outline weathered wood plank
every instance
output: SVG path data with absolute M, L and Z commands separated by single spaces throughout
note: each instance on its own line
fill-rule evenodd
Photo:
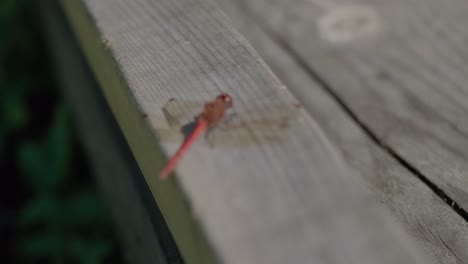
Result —
M 57 74 L 57 79 L 72 109 L 81 138 L 88 153 L 99 184 L 112 211 L 116 225 L 123 242 L 122 246 L 129 263 L 149 263 L 174 264 L 183 262 L 173 241 L 142 175 L 100 91 L 99 87 L 93 77 L 67 24 L 57 5 L 51 1 L 47 0 L 38 5 L 45 34 L 48 41 L 52 64 Z
M 243 1 L 248 9 L 289 45 L 291 50 L 304 59 L 329 90 L 336 94 L 360 120 L 361 124 L 373 132 L 383 146 L 399 157 L 417 174 L 433 183 L 460 214 L 468 219 L 468 193 L 467 130 L 466 114 L 467 88 L 466 49 L 463 45 L 467 39 L 466 17 L 468 2 L 460 0 L 452 0 L 441 2 L 436 0 L 386 1 L 369 0 L 337 1 L 302 0 L 281 1 L 257 0 L 253 1 Z M 351 21 L 352 27 L 335 21 Z
M 427 255 L 434 259 L 436 263 L 468 263 L 468 252 L 465 247 L 468 243 L 468 223 L 443 201 L 428 187 L 370 139 L 365 133 L 329 95 L 286 50 L 282 48 L 280 43 L 269 35 L 257 25 L 258 21 L 248 15 L 239 4 L 232 0 L 219 0 L 237 28 L 259 53 L 280 79 L 296 97 L 300 98 L 304 106 L 324 130 L 334 145 L 338 146 L 350 167 L 360 172 L 368 187 L 374 191 L 379 200 L 388 207 L 409 233 L 416 239 Z
M 211 98 L 221 91 L 233 93 L 239 113 L 251 104 L 268 109 L 268 104 L 278 102 L 295 102 L 294 98 L 272 74 L 245 40 L 234 31 L 216 5 L 208 0 L 188 0 L 130 1 L 118 0 L 86 1 L 75 0 L 62 3 L 114 114 L 164 215 L 185 260 L 190 263 L 424 263 L 418 251 L 385 211 L 378 206 L 365 188 L 356 183 L 353 173 L 346 170 L 336 152 L 312 119 L 305 111 L 300 111 L 299 116 L 289 124 L 287 137 L 280 141 L 227 148 L 211 148 L 201 140 L 177 169 L 177 177 L 163 183 L 157 179 L 164 153 L 174 150 L 176 144 L 156 140 L 155 129 L 163 125 L 161 108 L 170 97 L 195 98 Z M 272 133 L 272 128 L 250 127 L 252 139 Z

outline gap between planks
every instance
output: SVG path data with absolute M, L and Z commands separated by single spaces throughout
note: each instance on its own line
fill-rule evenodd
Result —
M 419 170 L 395 150 L 385 143 L 361 120 L 357 114 L 353 112 L 349 106 L 347 106 L 343 99 L 335 92 L 333 87 L 325 79 L 321 77 L 315 69 L 311 66 L 292 48 L 290 44 L 285 41 L 274 32 L 259 19 L 249 11 L 249 8 L 245 6 L 242 1 L 233 0 L 245 13 L 252 20 L 279 46 L 306 72 L 314 79 L 317 83 L 335 102 L 377 146 L 392 157 L 402 166 L 409 171 L 412 175 L 416 177 L 432 191 L 445 203 L 457 213 L 461 217 L 468 222 L 468 212 L 463 208 L 449 195 L 445 191 L 439 187 Z
M 359 181 L 363 181 L 373 191 L 379 201 L 392 211 L 394 215 L 424 250 L 437 263 L 453 264 L 458 263 L 465 263 L 467 258 L 464 247 L 468 241 L 467 232 L 468 223 L 433 192 L 427 185 L 423 183 L 393 157 L 371 140 L 365 133 L 344 111 L 326 91 L 281 47 L 254 21 L 238 5 L 228 0 L 220 0 L 223 9 L 231 18 L 237 28 L 249 41 L 276 74 L 296 97 L 301 99 L 305 109 L 312 114 L 333 142 L 340 150 L 351 169 L 358 171 L 360 175 Z
M 201 236 L 185 243 L 187 256 L 187 261 L 200 260 L 201 263 L 208 263 L 199 257 L 193 246 L 197 241 L 198 243 L 206 241 L 206 247 L 202 248 L 202 252 L 208 261 L 217 259 L 212 249 L 216 249 L 218 258 L 228 263 L 241 263 L 242 259 L 257 263 L 269 263 L 276 262 L 281 263 L 286 259 L 289 261 L 296 259 L 298 263 L 303 263 L 300 258 L 307 259 L 314 254 L 314 249 L 318 243 L 328 243 L 321 247 L 316 258 L 324 261 L 326 256 L 328 260 L 327 263 L 333 262 L 329 258 L 336 258 L 336 263 L 348 263 L 353 262 L 360 263 L 393 262 L 395 258 L 399 258 L 401 262 L 405 262 L 407 258 L 413 263 L 419 258 L 419 254 L 406 244 L 406 234 L 401 233 L 383 211 L 376 205 L 370 207 L 367 203 L 363 204 L 362 200 L 356 200 L 355 204 L 350 203 L 355 201 L 350 199 L 350 195 L 346 195 L 349 188 L 355 182 L 349 181 L 343 176 L 344 183 L 335 184 L 331 181 L 341 174 L 335 173 L 336 168 L 334 163 L 326 162 L 319 162 L 321 159 L 326 160 L 333 156 L 327 157 L 327 152 L 320 148 L 321 145 L 312 145 L 304 149 L 318 152 L 314 159 L 303 161 L 309 165 L 315 160 L 317 163 L 317 171 L 314 175 L 322 175 L 320 172 L 332 171 L 320 178 L 320 184 L 313 184 L 312 180 L 319 177 L 306 177 L 298 173 L 291 175 L 297 177 L 284 177 L 287 179 L 292 178 L 299 184 L 289 185 L 295 187 L 294 192 L 289 192 L 291 199 L 287 200 L 282 196 L 278 195 L 277 189 L 269 189 L 270 186 L 276 188 L 275 186 L 269 184 L 270 182 L 274 184 L 278 182 L 275 178 L 276 175 L 283 177 L 281 171 L 265 174 L 265 177 L 258 181 L 261 185 L 262 193 L 252 188 L 257 187 L 252 184 L 246 185 L 241 184 L 240 180 L 244 177 L 248 177 L 249 183 L 255 183 L 255 174 L 244 174 L 219 168 L 224 174 L 211 174 L 201 175 L 191 182 L 193 177 L 186 177 L 186 193 L 190 194 L 192 209 L 196 214 L 198 222 L 186 215 L 189 210 L 186 201 L 180 202 L 179 211 L 181 213 L 185 212 L 185 215 L 177 214 L 171 214 L 178 218 L 173 221 L 192 221 L 180 223 L 179 228 L 174 224 L 174 230 L 178 232 L 180 238 L 185 237 L 193 238 L 193 235 L 188 236 L 182 228 L 188 226 L 192 228 L 188 231 L 193 232 L 197 231 L 196 235 Z M 130 64 L 128 59 L 119 60 L 119 71 L 118 71 L 114 60 L 112 64 L 109 58 L 103 58 L 108 53 L 99 46 L 94 41 L 98 32 L 95 28 L 86 28 L 93 31 L 91 36 L 87 36 L 84 28 L 77 27 L 78 35 L 80 35 L 85 48 L 88 52 L 88 59 L 90 59 L 97 73 L 103 83 L 104 90 L 118 94 L 111 98 L 118 107 L 114 107 L 114 111 L 119 110 L 115 115 L 121 120 L 124 132 L 127 132 L 127 138 L 134 147 L 137 158 L 142 164 L 142 168 L 146 175 L 151 175 L 159 168 L 154 164 L 156 158 L 161 156 L 154 145 L 148 146 L 148 143 L 157 143 L 153 141 L 144 139 L 153 139 L 153 135 L 144 127 L 138 118 L 138 114 L 134 106 L 127 101 L 129 95 L 123 93 L 129 91 L 125 84 L 130 84 L 129 79 L 117 78 L 116 77 L 128 76 L 135 77 L 135 72 L 136 66 L 142 67 L 141 60 L 136 64 Z M 87 1 L 92 12 L 86 14 L 92 13 L 95 24 L 100 25 L 102 30 L 106 33 L 110 40 L 114 40 L 119 45 L 105 45 L 112 51 L 115 56 L 128 54 L 121 47 L 129 48 L 127 49 L 132 52 L 132 58 L 137 57 L 136 50 L 145 50 L 147 54 L 158 54 L 169 44 L 156 41 L 150 41 L 147 37 L 151 36 L 156 37 L 165 34 L 160 30 L 161 24 L 157 21 L 153 21 L 154 17 L 158 17 L 158 11 L 161 15 L 166 7 L 170 7 L 175 2 L 165 1 L 161 0 L 155 10 L 150 10 L 140 4 L 146 4 L 150 2 L 141 0 L 136 2 L 136 6 L 125 1 L 112 1 L 112 6 L 116 12 L 126 10 L 131 10 L 128 15 L 117 16 L 115 13 L 102 13 L 100 7 L 106 7 L 111 1 L 101 1 L 98 3 L 91 1 Z M 254 74 L 249 74 L 248 77 L 256 80 L 255 85 L 244 91 L 251 93 L 252 88 L 267 88 L 271 85 L 279 89 L 279 84 L 258 59 L 255 53 L 248 53 L 245 57 L 247 61 L 239 64 L 246 66 L 252 66 L 252 68 L 261 70 L 264 75 Z M 115 20 L 124 21 L 125 17 L 131 22 L 138 22 L 144 25 L 151 25 L 152 29 L 157 31 L 149 35 L 142 31 L 137 29 L 133 29 L 125 32 L 119 32 L 120 28 L 115 27 Z M 318 205 L 320 210 L 317 214 L 297 215 L 299 221 L 294 220 L 294 225 L 278 221 L 292 221 L 291 216 L 288 212 L 277 213 L 278 209 L 294 209 L 297 203 L 297 207 L 308 206 L 305 211 L 315 209 L 311 206 Z M 237 211 L 229 210 L 231 206 L 223 206 L 224 200 L 220 199 L 208 199 L 207 193 L 212 193 L 218 197 L 226 197 L 226 193 L 231 190 L 235 191 L 235 206 L 239 205 L 244 207 L 237 207 Z M 155 188 L 158 197 L 158 202 L 166 198 L 170 198 L 169 195 L 175 193 L 174 189 L 160 188 L 159 190 L 155 182 L 148 178 L 151 186 Z M 239 47 L 231 38 L 237 37 L 237 35 L 232 35 L 229 27 L 224 23 L 220 23 L 221 26 L 226 26 L 222 30 L 228 37 L 227 45 L 228 51 L 232 50 L 237 51 Z M 207 191 L 203 181 L 216 183 L 224 179 L 229 180 L 240 187 L 233 189 L 226 185 L 216 185 L 225 188 L 212 188 Z M 182 91 L 197 91 L 193 88 L 202 88 L 201 86 L 197 87 L 192 82 L 188 82 L 188 84 L 174 83 L 175 87 L 182 89 Z M 212 22 L 213 18 L 212 14 L 214 10 L 210 9 L 210 14 L 205 17 L 203 21 L 196 20 L 194 21 L 190 20 L 191 24 L 200 26 L 201 22 L 218 25 Z M 76 25 L 83 22 L 76 13 L 76 8 L 66 7 L 69 14 Z M 140 16 L 134 16 L 135 9 L 144 12 L 155 11 L 154 14 L 145 18 L 151 21 L 143 20 L 139 21 Z M 173 24 L 184 19 L 197 19 L 201 16 L 184 16 L 188 12 L 180 12 L 181 16 L 177 16 L 175 21 L 171 21 Z M 176 1 L 179 3 L 195 4 L 197 5 L 190 5 L 200 11 L 200 7 L 205 7 L 202 1 Z M 213 32 L 205 31 L 199 31 L 201 39 L 210 40 L 213 36 Z M 279 225 L 288 227 L 288 229 L 281 229 L 281 232 L 269 232 L 275 227 Z M 316 217 L 320 220 L 333 212 L 333 217 L 329 217 L 323 221 L 310 221 L 309 218 Z M 150 72 L 156 71 L 153 58 L 150 64 L 146 65 Z M 227 76 L 237 75 L 241 77 L 244 72 L 235 71 L 230 70 Z M 314 235 L 317 229 L 317 235 L 321 232 L 328 231 L 326 239 L 322 239 L 318 236 Z M 324 141 L 319 138 L 316 140 L 310 140 L 310 143 L 317 144 Z M 335 192 L 327 189 L 338 185 L 339 191 Z M 236 231 L 227 233 L 225 227 L 228 223 L 231 229 Z M 140 39 L 138 48 L 130 40 Z M 204 44 L 200 40 L 194 39 L 193 44 L 198 45 Z M 142 87 L 140 82 L 142 77 L 138 78 L 138 85 L 135 83 L 134 88 Z M 151 84 L 153 95 L 155 85 L 152 79 L 147 84 Z M 360 187 L 356 193 L 359 197 L 364 195 Z M 279 202 L 270 210 L 269 205 L 276 201 Z M 305 227 L 311 227 L 310 233 L 304 232 Z M 211 238 L 210 243 L 204 239 L 203 233 L 209 238 Z M 316 130 L 306 130 L 306 129 L 298 130 L 301 134 L 303 131 L 312 132 Z M 319 223 L 322 226 L 315 228 L 312 224 Z M 166 62 L 170 66 L 179 66 L 179 63 L 173 64 Z M 181 45 L 171 45 L 172 48 L 180 48 Z M 346 237 L 351 237 L 350 243 L 346 243 Z M 269 221 L 276 225 L 268 228 Z M 241 41 L 242 47 L 251 49 Z M 226 82 L 225 78 L 219 78 L 219 82 Z M 303 157 L 309 157 L 310 153 L 305 152 Z M 148 102 L 149 107 L 154 107 L 153 102 Z M 304 140 L 301 145 L 296 145 L 300 147 L 309 141 Z M 304 168 L 300 164 L 292 168 Z M 322 166 L 328 165 L 329 163 L 331 168 L 325 167 L 322 171 Z M 370 196 L 367 202 L 374 204 Z M 111 72 L 106 73 L 103 69 L 111 69 Z M 262 157 L 253 152 L 251 156 Z M 91 24 L 90 18 L 83 21 Z M 200 64 L 204 60 L 193 60 Z M 122 112 L 123 107 L 120 105 L 124 105 L 127 111 Z M 381 222 L 375 224 L 373 229 L 373 223 L 377 220 Z M 206 63 L 200 66 L 206 67 L 210 65 Z M 387 230 L 387 224 L 389 228 L 395 226 L 392 230 Z M 355 220 L 358 216 L 363 218 L 361 220 Z M 208 77 L 201 73 L 199 77 Z M 250 221 L 254 215 L 256 221 Z M 204 224 L 202 229 L 197 224 Z M 323 251 L 330 252 L 323 256 Z M 289 162 L 289 159 L 279 159 L 279 161 L 285 160 Z M 178 180 L 184 180 L 184 177 L 179 177 Z M 246 199 L 255 195 L 254 199 Z M 187 58 L 185 53 L 181 58 Z M 336 204 L 330 204 L 336 199 Z M 219 76 L 222 77 L 221 73 L 215 73 Z M 169 32 L 176 32 L 174 28 Z M 235 238 L 242 236 L 242 240 Z M 363 240 L 366 244 L 359 244 Z M 253 233 L 252 230 L 257 230 L 257 233 Z M 167 206 L 168 210 L 174 208 Z M 371 209 L 376 211 L 376 213 L 372 213 Z M 303 203 L 305 198 L 308 203 Z M 121 73 L 129 73 L 127 76 Z M 122 81 L 116 84 L 116 80 Z M 390 240 L 392 237 L 398 240 Z M 382 247 L 382 252 L 379 248 L 374 247 Z M 308 180 L 300 182 L 297 180 Z M 394 243 L 400 239 L 401 242 Z M 381 241 L 386 244 L 381 243 L 375 241 Z M 183 173 L 178 176 L 185 176 Z M 250 203 L 243 203 L 248 200 Z M 213 51 L 208 48 L 208 52 Z M 168 221 L 170 226 L 172 221 Z M 336 233 L 336 238 L 332 235 Z M 301 213 L 305 210 L 300 209 Z M 365 224 L 361 221 L 366 220 Z M 353 254 L 355 251 L 360 253 Z M 202 55 L 208 55 L 203 52 Z M 146 85 L 142 88 L 148 88 Z M 213 87 L 209 89 L 214 89 L 217 87 Z M 304 137 L 306 140 L 310 137 Z M 304 162 L 300 159 L 298 162 Z M 193 176 L 186 173 L 187 176 Z M 257 207 L 262 210 L 256 210 Z M 249 206 L 248 209 L 244 204 Z M 189 54 L 197 54 L 193 52 Z M 389 257 L 385 259 L 385 255 Z M 114 30 L 118 31 L 116 34 Z M 244 155 L 245 151 L 241 154 Z

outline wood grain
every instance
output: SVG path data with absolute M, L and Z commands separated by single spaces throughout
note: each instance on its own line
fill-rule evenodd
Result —
M 173 152 L 177 144 L 156 140 L 155 129 L 164 125 L 161 108 L 170 97 L 183 98 L 210 99 L 221 91 L 232 93 L 239 113 L 253 104 L 267 112 L 269 104 L 281 102 L 291 104 L 284 107 L 285 112 L 296 101 L 270 71 L 246 41 L 234 30 L 218 7 L 210 1 L 194 0 L 125 1 L 121 0 L 83 1 L 61 1 L 65 11 L 80 41 L 82 47 L 153 194 L 157 201 L 186 262 L 195 263 L 427 263 L 406 235 L 387 212 L 379 207 L 367 190 L 356 181 L 357 177 L 347 168 L 309 114 L 303 110 L 291 124 L 285 141 L 228 148 L 212 148 L 202 141 L 197 143 L 177 169 L 177 175 L 165 183 L 156 179 L 165 156 Z M 249 125 L 252 138 L 260 137 L 274 130 Z M 260 111 L 251 115 L 262 115 Z
M 410 166 L 412 170 L 432 183 L 446 195 L 449 202 L 463 217 L 468 218 L 466 211 L 468 207 L 468 188 L 467 137 L 468 123 L 466 119 L 467 83 L 466 52 L 467 30 L 465 24 L 468 2 L 459 0 L 439 1 L 435 0 L 385 1 L 370 0 L 336 1 L 303 0 L 287 1 L 254 0 L 242 2 L 248 10 L 288 45 L 291 52 L 302 58 L 327 87 L 329 91 L 337 96 L 358 118 L 361 125 L 374 133 L 382 146 L 390 150 Z M 364 25 L 371 23 L 374 31 L 341 39 L 334 37 L 337 32 L 361 32 L 357 29 L 349 30 L 336 24 L 335 28 L 323 26 L 324 22 L 344 10 L 349 11 L 355 9 L 366 10 L 372 14 Z
M 468 245 L 468 223 L 443 201 L 428 187 L 390 155 L 371 140 L 366 134 L 339 105 L 307 72 L 278 42 L 258 25 L 258 21 L 251 17 L 240 4 L 230 0 L 221 0 L 220 2 L 238 30 L 242 33 L 272 69 L 273 71 L 295 96 L 300 99 L 303 105 L 323 129 L 334 145 L 340 149 L 349 167 L 358 171 L 365 183 L 375 194 L 384 205 L 389 208 L 408 233 L 416 239 L 427 255 L 437 263 L 468 263 L 468 255 L 465 245 Z

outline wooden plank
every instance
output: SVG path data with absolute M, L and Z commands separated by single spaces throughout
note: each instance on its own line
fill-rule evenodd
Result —
M 290 50 L 302 58 L 331 93 L 335 94 L 357 117 L 361 125 L 373 133 L 381 146 L 391 152 L 446 200 L 463 218 L 468 219 L 468 187 L 467 136 L 468 125 L 466 121 L 467 79 L 465 42 L 467 33 L 465 24 L 468 2 L 461 0 L 451 0 L 442 2 L 435 0 L 388 1 L 366 0 L 340 1 L 298 0 L 287 2 L 263 0 L 243 1 L 247 9 L 288 45 Z
M 307 263 L 427 263 L 388 213 L 377 205 L 369 192 L 355 181 L 356 176 L 343 165 L 335 150 L 309 115 L 304 110 L 288 125 L 287 136 L 283 140 L 228 148 L 212 148 L 202 141 L 196 144 L 177 169 L 177 177 L 163 183 L 157 179 L 165 154 L 173 151 L 178 144 L 156 140 L 155 129 L 164 125 L 161 107 L 172 97 L 210 99 L 221 91 L 232 93 L 235 99 L 236 109 L 241 113 L 250 104 L 272 111 L 267 105 L 280 102 L 293 104 L 295 100 L 274 76 L 244 39 L 234 31 L 216 5 L 208 0 L 142 0 L 130 1 L 118 0 L 86 1 L 75 0 L 61 2 L 116 118 L 157 201 L 186 262 L 191 263 Z M 251 140 L 276 132 L 271 128 L 249 127 Z
M 365 133 L 334 100 L 279 43 L 260 27 L 254 19 L 250 17 L 240 5 L 230 0 L 222 0 L 220 2 L 238 30 L 242 33 L 272 69 L 273 71 L 296 97 L 300 98 L 304 106 L 324 130 L 334 145 L 339 147 L 349 167 L 358 171 L 367 185 L 385 206 L 389 208 L 408 233 L 413 236 L 424 251 L 436 263 L 468 263 L 468 252 L 465 247 L 468 243 L 468 223 L 429 188 L 389 154 L 383 150 L 368 137 Z
M 42 1 L 39 7 L 44 30 L 49 46 L 53 66 L 64 94 L 72 109 L 81 138 L 88 153 L 97 179 L 113 214 L 117 229 L 121 238 L 128 263 L 182 263 L 181 257 L 174 243 L 142 175 L 100 91 L 98 86 L 91 73 L 64 18 L 55 2 L 51 1 Z

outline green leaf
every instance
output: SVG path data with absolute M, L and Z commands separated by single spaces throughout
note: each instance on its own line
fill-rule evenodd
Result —
M 62 250 L 62 245 L 64 241 L 61 238 L 58 234 L 54 233 L 45 233 L 40 235 L 32 236 L 28 237 L 22 241 L 20 250 L 22 251 L 22 255 L 26 255 L 32 258 L 37 258 L 50 257 L 56 254 Z
M 2 125 L 6 132 L 10 131 L 14 131 L 20 129 L 24 127 L 28 121 L 29 115 L 28 109 L 26 105 L 25 98 L 26 90 L 29 81 L 22 79 L 9 84 L 6 83 L 5 76 L 0 72 L 0 118 Z M 0 68 L 0 71 L 5 70 Z
M 104 259 L 110 254 L 112 247 L 111 241 L 104 240 L 90 241 L 85 241 L 81 239 L 74 239 L 69 243 L 71 254 L 82 264 L 97 264 L 104 263 Z
M 91 226 L 100 224 L 104 224 L 107 220 L 106 210 L 103 205 L 97 194 L 90 190 L 75 193 L 68 201 L 67 199 L 66 206 L 69 208 L 73 208 L 67 214 L 63 215 L 67 224 L 77 227 Z
M 14 131 L 20 129 L 24 127 L 28 120 L 28 111 L 26 106 L 24 102 L 21 98 L 16 97 L 12 97 L 8 99 L 3 101 L 4 121 L 4 125 L 9 131 L 13 130 Z
M 30 227 L 37 224 L 41 224 L 43 225 L 53 223 L 60 213 L 61 206 L 59 202 L 55 199 L 47 196 L 43 196 L 32 200 L 21 210 L 19 222 L 21 227 Z
M 46 158 L 41 149 L 38 145 L 29 141 L 27 141 L 21 145 L 18 153 L 19 157 L 18 158 L 19 166 L 23 175 L 27 181 L 36 192 L 47 191 L 51 185 L 47 180 L 45 176 L 47 163 L 46 162 Z
M 63 107 L 58 107 L 55 113 L 53 123 L 49 129 L 45 139 L 40 144 L 29 142 L 24 143 L 21 147 L 19 153 L 19 161 L 22 172 L 36 192 L 45 193 L 53 192 L 57 190 L 65 179 L 67 175 L 70 159 L 70 137 L 68 120 L 68 116 Z
M 55 112 L 53 125 L 50 128 L 48 132 L 48 136 L 46 140 L 45 145 L 49 162 L 48 175 L 51 181 L 57 184 L 63 180 L 68 173 L 71 153 L 71 149 L 70 126 L 67 112 L 63 106 L 58 106 Z

